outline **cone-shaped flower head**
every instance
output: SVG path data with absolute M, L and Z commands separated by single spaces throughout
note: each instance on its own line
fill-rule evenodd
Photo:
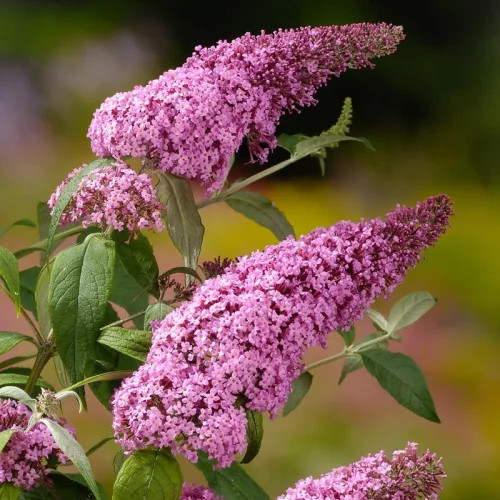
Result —
M 147 228 L 161 231 L 164 227 L 161 215 L 161 210 L 167 208 L 157 201 L 154 188 L 150 177 L 146 174 L 139 174 L 125 163 L 116 162 L 111 165 L 93 171 L 87 176 L 83 178 L 64 211 L 59 223 L 63 225 L 71 222 L 80 221 L 84 227 L 99 225 L 104 228 L 110 226 L 119 231 L 126 229 L 132 231 L 141 230 Z M 67 184 L 83 167 L 79 167 L 71 172 L 65 180 L 57 188 L 49 200 L 48 205 L 53 209 L 63 189 Z
M 309 477 L 300 481 L 276 500 L 339 500 L 343 499 L 362 500 L 368 499 L 379 500 L 385 499 L 398 500 L 416 500 L 420 498 L 431 500 L 438 498 L 438 493 L 442 488 L 440 480 L 446 477 L 440 459 L 428 451 L 422 455 L 418 456 L 416 443 L 409 443 L 405 449 L 393 452 L 392 459 L 387 458 L 383 451 L 373 455 L 369 455 L 354 463 L 347 466 L 337 468 L 317 479 Z
M 423 250 L 434 244 L 447 227 L 452 203 L 444 194 L 427 200 L 412 208 L 398 207 L 387 216 L 386 220 L 376 219 L 356 223 L 342 222 L 328 228 L 320 228 L 296 240 L 290 237 L 279 244 L 254 253 L 229 266 L 222 275 L 206 281 L 195 292 L 191 301 L 186 302 L 160 322 L 153 325 L 153 343 L 146 362 L 114 392 L 113 407 L 115 436 L 125 449 L 132 450 L 147 446 L 168 447 L 193 461 L 197 460 L 196 450 L 203 450 L 222 467 L 230 465 L 234 453 L 243 453 L 246 443 L 246 409 L 270 412 L 272 418 L 286 401 L 293 381 L 304 369 L 301 360 L 306 349 L 315 345 L 324 346 L 329 333 L 340 328 L 347 330 L 380 295 L 388 295 L 418 261 Z
M 41 422 L 34 425 L 30 430 L 26 431 L 32 413 L 24 404 L 11 400 L 0 400 L 0 431 L 11 429 L 18 430 L 11 437 L 0 454 L 0 486 L 7 481 L 15 486 L 27 490 L 43 485 L 50 484 L 48 476 L 52 469 L 47 465 L 49 461 L 64 463 L 69 460 L 56 444 L 49 430 Z M 64 426 L 74 435 L 74 430 L 64 421 L 60 419 L 59 424 Z
M 268 34 L 253 35 L 247 34 L 230 42 L 222 41 L 210 48 L 196 47 L 196 52 L 179 68 L 168 71 L 145 86 L 137 86 L 131 91 L 117 94 L 107 99 L 95 113 L 88 132 L 93 151 L 99 156 L 112 156 L 119 159 L 128 156 L 147 158 L 154 161 L 160 169 L 184 177 L 202 181 L 211 193 L 220 188 L 227 174 L 231 155 L 237 151 L 244 138 L 248 137 L 251 156 L 262 163 L 266 161 L 269 150 L 276 147 L 275 129 L 281 116 L 286 112 L 315 104 L 314 93 L 334 75 L 338 76 L 348 68 L 372 67 L 371 60 L 394 52 L 398 44 L 404 37 L 402 27 L 383 24 L 362 24 L 281 30 Z

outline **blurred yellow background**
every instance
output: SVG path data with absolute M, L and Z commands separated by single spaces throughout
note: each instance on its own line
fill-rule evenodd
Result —
M 425 372 L 442 424 L 430 424 L 397 405 L 365 371 L 355 372 L 338 388 L 340 363 L 318 368 L 313 386 L 303 404 L 288 417 L 266 422 L 263 450 L 248 469 L 273 498 L 305 475 L 318 475 L 370 452 L 403 448 L 408 440 L 442 454 L 448 475 L 442 499 L 498 498 L 500 494 L 500 407 L 497 350 L 500 346 L 500 222 L 500 180 L 497 148 L 500 135 L 500 7 L 498 2 L 433 2 L 399 2 L 337 1 L 213 2 L 195 9 L 192 4 L 143 2 L 2 1 L 0 11 L 0 226 L 21 218 L 35 218 L 36 202 L 46 199 L 71 169 L 94 158 L 85 134 L 94 109 L 108 96 L 146 82 L 164 70 L 181 64 L 197 43 L 207 45 L 245 33 L 311 24 L 320 25 L 382 20 L 405 26 L 407 37 L 396 54 L 378 61 L 375 70 L 350 71 L 319 92 L 319 106 L 282 120 L 281 132 L 317 134 L 335 121 L 345 96 L 353 97 L 354 111 L 353 135 L 368 137 L 376 148 L 375 153 L 353 143 L 330 152 L 325 179 L 314 161 L 302 161 L 274 179 L 256 186 L 283 210 L 299 234 L 344 219 L 381 216 L 398 203 L 409 204 L 444 191 L 456 201 L 452 228 L 388 301 L 380 301 L 376 308 L 386 313 L 398 297 L 415 290 L 427 290 L 440 300 L 419 323 L 404 330 L 402 343 L 393 347 L 413 356 Z M 201 211 L 206 230 L 203 257 L 237 256 L 276 242 L 272 234 L 218 203 Z M 85 448 L 110 435 L 110 415 L 96 402 L 89 415 L 78 415 L 70 402 L 64 409 Z M 98 479 L 111 489 L 112 459 L 118 448 L 110 442 L 93 456 L 92 463 Z M 166 234 L 152 235 L 161 271 L 181 262 Z M 13 251 L 36 241 L 36 230 L 20 227 L 7 233 L 0 243 Z M 16 320 L 12 305 L 1 297 L 2 329 L 29 332 L 22 319 Z M 246 153 L 239 155 L 238 175 L 250 175 L 260 167 L 245 164 Z M 195 468 L 184 462 L 186 479 L 200 479 Z M 342 342 L 332 334 L 329 351 L 338 352 Z M 36 255 L 21 260 L 22 269 L 38 263 Z M 357 331 L 370 334 L 370 322 L 362 321 Z M 309 361 L 325 354 L 317 351 L 308 354 Z M 50 367 L 45 377 L 57 383 Z M 21 346 L 11 353 L 26 353 Z

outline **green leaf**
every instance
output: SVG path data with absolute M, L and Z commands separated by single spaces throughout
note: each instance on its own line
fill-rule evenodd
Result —
M 348 374 L 353 372 L 363 367 L 363 363 L 360 355 L 356 354 L 352 354 L 347 357 L 346 358 L 343 365 L 338 383 L 340 385 L 347 376 Z
M 106 314 L 107 304 L 113 279 L 114 261 L 114 242 L 101 235 L 92 234 L 88 236 L 84 243 L 63 251 L 55 257 L 52 267 L 49 291 L 49 309 L 57 350 L 72 382 L 82 380 L 88 362 L 95 359 L 96 350 L 95 345 Z
M 157 263 L 153 253 L 153 249 L 148 239 L 140 233 L 132 237 L 128 231 L 116 232 L 113 233 L 113 238 L 116 243 L 116 256 L 130 276 L 134 279 L 140 288 L 158 298 L 159 294 L 158 279 L 159 272 Z
M 296 147 L 298 143 L 305 140 L 309 138 L 309 137 L 303 134 L 296 134 L 292 135 L 286 134 L 282 134 L 278 136 L 278 146 L 288 151 L 291 156 L 295 154 Z
M 89 456 L 98 450 L 103 446 L 109 442 L 111 441 L 115 441 L 113 437 L 106 437 L 108 438 L 104 438 L 90 448 L 86 453 L 87 456 Z
M 145 310 L 148 305 L 148 294 L 146 290 L 137 284 L 136 280 L 127 272 L 120 260 L 116 259 L 113 282 L 109 300 L 114 303 L 124 308 L 131 315 Z M 137 328 L 141 328 L 143 321 L 141 317 L 134 319 L 134 323 Z
M 10 368 L 10 372 L 4 372 L 0 373 L 0 386 L 11 385 L 16 385 L 23 386 L 27 383 L 29 375 L 25 374 L 17 373 L 13 373 L 14 368 Z M 40 378 L 36 381 L 36 386 L 47 389 L 54 390 L 53 386 L 44 380 Z M 23 369 L 29 372 L 29 369 Z M 18 368 L 17 370 L 22 370 Z
M 3 354 L 11 349 L 23 341 L 27 341 L 33 343 L 34 343 L 33 339 L 26 335 L 15 332 L 4 331 L 0 331 L 0 354 Z
M 174 310 L 174 308 L 162 302 L 158 302 L 149 306 L 146 310 L 144 317 L 144 330 L 149 330 L 151 321 L 157 320 L 161 320 L 163 319 Z
M 356 346 L 356 350 L 358 353 L 367 350 L 376 348 L 381 349 L 387 349 L 388 345 L 388 340 L 379 338 L 384 337 L 382 333 L 375 332 L 365 336 Z M 371 343 L 376 339 L 380 339 L 379 341 L 375 343 Z
M 0 487 L 0 500 L 18 500 L 20 497 L 21 493 L 21 489 L 14 486 L 12 483 L 4 482 Z
M 35 266 L 24 270 L 19 273 L 20 279 L 20 298 L 22 307 L 27 310 L 33 313 L 36 319 L 37 315 L 35 296 L 36 283 L 41 270 L 40 267 Z
M 308 392 L 311 386 L 313 380 L 313 376 L 310 372 L 306 371 L 301 374 L 292 384 L 292 391 L 289 395 L 286 403 L 283 410 L 283 416 L 285 416 L 292 412 L 297 407 Z
M 20 296 L 20 283 L 17 258 L 12 253 L 4 247 L 0 245 L 0 278 L 4 281 L 11 298 L 15 305 L 17 314 L 19 316 L 21 307 Z
M 191 188 L 187 180 L 178 177 L 168 173 L 158 173 L 159 181 L 157 187 L 157 191 L 159 200 L 168 207 L 165 214 L 168 232 L 174 244 L 182 255 L 185 266 L 196 270 L 204 233 L 204 227 L 198 212 Z M 186 275 L 186 284 L 191 281 L 190 277 Z
M 21 219 L 11 224 L 0 227 L 0 237 L 1 237 L 10 229 L 15 226 L 22 226 L 34 228 L 36 227 L 36 225 L 33 221 L 26 219 Z
M 245 472 L 244 468 L 235 462 L 228 468 L 213 470 L 213 464 L 204 453 L 198 452 L 199 461 L 194 465 L 204 474 L 210 487 L 213 489 L 226 500 L 270 500 L 270 498 L 260 486 Z
M 245 191 L 246 192 L 237 192 L 224 198 L 224 201 L 233 209 L 271 231 L 276 237 L 280 241 L 291 235 L 295 236 L 293 228 L 283 213 L 275 206 L 273 202 L 266 197 L 257 193 Z
M 45 265 L 40 272 L 36 285 L 35 292 L 35 298 L 39 328 L 42 335 L 46 338 L 52 329 L 52 325 L 49 312 L 49 298 L 50 270 L 52 267 L 53 261 Z
M 53 421 L 47 418 L 42 418 L 40 421 L 48 428 L 58 446 L 72 462 L 84 478 L 92 492 L 98 500 L 102 499 L 89 462 L 82 447 L 65 428 Z
M 90 174 L 93 170 L 104 167 L 112 163 L 115 160 L 111 158 L 103 158 L 94 161 L 84 167 L 73 177 L 69 181 L 63 189 L 52 211 L 52 215 L 47 232 L 47 242 L 46 249 L 47 257 L 51 254 L 54 237 L 59 224 L 60 219 L 65 209 L 82 180 Z
M 373 147 L 369 141 L 365 138 L 359 138 L 334 134 L 329 134 L 327 133 L 323 135 L 311 137 L 302 141 L 298 142 L 295 148 L 295 154 L 298 156 L 307 156 L 311 154 L 317 154 L 321 152 L 321 148 L 330 147 L 335 147 L 339 142 L 348 141 L 353 141 L 360 142 L 373 151 Z
M 338 332 L 342 337 L 346 346 L 348 346 L 352 345 L 355 339 L 355 328 L 353 324 L 350 329 L 346 331 L 338 330 Z
M 36 353 L 31 355 L 21 356 L 17 356 L 9 358 L 1 362 L 0 363 L 0 370 L 4 370 L 6 368 L 19 363 L 32 359 L 36 357 Z
M 177 462 L 170 452 L 159 450 L 142 450 L 134 453 L 124 462 L 117 476 L 113 489 L 113 500 L 135 500 L 152 499 L 177 500 L 181 493 L 183 480 L 181 471 Z
M 0 452 L 2 452 L 4 448 L 10 439 L 12 435 L 18 431 L 17 429 L 7 429 L 0 432 Z
M 388 331 L 392 333 L 393 332 L 401 329 L 415 322 L 424 314 L 435 305 L 436 300 L 429 292 L 414 292 L 404 297 L 397 302 L 391 310 L 388 321 Z
M 53 471 L 48 476 L 51 482 L 51 486 L 50 490 L 45 487 L 35 488 L 22 493 L 21 500 L 63 500 L 67 499 L 76 500 L 88 500 L 94 498 L 92 493 L 86 484 L 81 475 L 77 474 L 63 474 L 58 471 Z M 98 486 L 103 497 L 102 489 Z
M 166 271 L 159 276 L 159 279 L 168 277 L 168 276 L 179 273 L 183 274 L 187 274 L 193 277 L 199 281 L 202 282 L 202 280 L 198 273 L 195 270 L 188 267 L 180 266 L 169 269 L 169 270 Z
M 246 410 L 247 426 L 247 447 L 246 452 L 241 462 L 242 464 L 250 463 L 257 455 L 261 447 L 264 432 L 263 425 L 263 418 L 261 413 L 255 410 Z
M 369 373 L 375 377 L 379 383 L 392 397 L 403 406 L 422 417 L 433 422 L 439 423 L 440 420 L 436 412 L 432 398 L 428 390 L 427 384 L 421 371 L 413 359 L 401 353 L 395 353 L 379 349 L 371 349 L 360 353 L 365 366 Z
M 118 327 L 111 327 L 103 330 L 98 340 L 99 343 L 106 345 L 115 350 L 133 358 L 144 362 L 151 346 L 151 332 L 143 330 L 137 330 Z
M 133 371 L 125 370 L 120 371 L 115 371 L 98 374 L 84 379 L 70 386 L 65 388 L 64 391 L 70 391 L 83 386 L 89 384 L 102 381 L 111 380 L 117 380 L 125 378 L 131 375 Z
M 366 314 L 371 320 L 376 329 L 383 332 L 387 332 L 388 330 L 388 324 L 386 318 L 380 313 L 374 310 L 370 309 L 366 310 Z

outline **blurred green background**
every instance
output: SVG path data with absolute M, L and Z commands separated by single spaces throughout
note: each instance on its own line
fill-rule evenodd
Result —
M 317 134 L 335 121 L 345 95 L 354 98 L 353 134 L 369 137 L 377 152 L 350 143 L 329 154 L 326 178 L 321 178 L 315 161 L 303 161 L 276 178 L 259 186 L 287 215 L 299 234 L 345 219 L 383 215 L 397 203 L 411 204 L 432 194 L 447 192 L 455 201 L 456 214 L 450 231 L 388 301 L 376 305 L 383 312 L 399 297 L 411 291 L 426 289 L 439 298 L 438 304 L 420 323 L 405 330 L 400 349 L 414 356 L 426 374 L 443 424 L 431 424 L 397 406 L 365 372 L 356 372 L 338 388 L 339 364 L 318 368 L 313 386 L 302 407 L 286 418 L 266 423 L 266 434 L 261 454 L 248 468 L 273 497 L 304 476 L 321 474 L 370 452 L 403 448 L 409 439 L 442 455 L 448 473 L 442 499 L 499 498 L 500 486 L 499 374 L 497 352 L 500 346 L 500 222 L 500 172 L 497 152 L 500 135 L 500 2 L 423 1 L 418 2 L 349 0 L 335 1 L 290 0 L 210 3 L 129 1 L 1 1 L 0 6 L 0 226 L 19 218 L 35 218 L 36 202 L 47 199 L 57 184 L 75 167 L 94 158 L 85 134 L 94 110 L 108 96 L 146 82 L 164 70 L 181 64 L 197 44 L 207 45 L 245 33 L 287 27 L 384 21 L 404 25 L 407 37 L 395 55 L 379 60 L 375 70 L 349 71 L 318 92 L 319 106 L 282 119 L 281 132 Z M 203 256 L 237 256 L 274 242 L 273 235 L 218 204 L 202 210 L 206 233 Z M 91 416 L 77 415 L 70 402 L 65 410 L 85 448 L 110 434 L 110 416 L 95 403 Z M 110 489 L 115 445 L 110 443 L 93 456 L 97 477 Z M 165 234 L 153 236 L 162 270 L 180 261 Z M 0 242 L 13 250 L 36 241 L 35 230 L 16 227 Z M 16 320 L 12 306 L 1 298 L 2 329 L 28 332 L 21 318 Z M 237 173 L 247 175 L 259 168 L 246 163 L 242 153 Z M 186 479 L 200 479 L 192 465 L 185 464 Z M 330 351 L 339 350 L 340 340 L 332 336 Z M 363 320 L 358 331 L 369 334 L 370 324 Z M 35 264 L 35 257 L 22 260 L 22 268 Z M 308 360 L 324 355 L 318 351 L 309 353 Z M 49 368 L 47 377 L 55 381 Z

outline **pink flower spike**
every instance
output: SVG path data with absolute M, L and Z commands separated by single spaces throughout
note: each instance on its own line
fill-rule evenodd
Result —
M 333 76 L 338 76 L 349 68 L 355 69 L 373 66 L 372 59 L 393 53 L 404 36 L 402 27 L 383 23 L 376 24 L 362 23 L 342 26 L 308 27 L 252 35 L 248 33 L 230 42 L 222 41 L 209 48 L 196 47 L 194 54 L 180 67 L 166 72 L 143 87 L 137 85 L 132 91 L 119 93 L 107 99 L 95 113 L 88 131 L 92 149 L 99 157 L 112 156 L 119 159 L 129 156 L 153 160 L 161 170 L 183 177 L 200 181 L 207 186 L 208 195 L 221 188 L 228 172 L 230 158 L 239 148 L 244 138 L 248 137 L 251 160 L 265 163 L 269 152 L 277 146 L 276 128 L 283 114 L 316 104 L 315 92 Z
M 425 249 L 434 244 L 446 229 L 452 209 L 449 197 L 442 195 L 427 199 L 412 208 L 398 207 L 387 215 L 386 220 L 375 219 L 358 222 L 341 222 L 329 228 L 319 228 L 296 240 L 290 237 L 278 244 L 244 257 L 225 268 L 223 274 L 205 281 L 194 293 L 192 298 L 153 326 L 153 341 L 146 363 L 122 383 L 113 396 L 113 425 L 116 439 L 126 450 L 131 451 L 149 446 L 160 448 L 166 447 L 196 463 L 198 451 L 203 451 L 221 467 L 229 466 L 235 454 L 244 453 L 246 445 L 246 409 L 268 412 L 273 418 L 286 401 L 293 382 L 303 370 L 302 357 L 311 346 L 325 346 L 328 334 L 338 329 L 348 329 L 380 295 L 388 296 L 403 279 L 408 270 L 416 265 Z
M 367 499 L 380 500 L 386 499 L 401 500 L 415 500 L 422 498 L 433 500 L 438 499 L 438 493 L 442 488 L 441 479 L 446 478 L 441 460 L 428 450 L 421 456 L 417 456 L 417 445 L 409 442 L 405 449 L 393 452 L 392 459 L 388 459 L 382 450 L 374 455 L 369 455 L 350 465 L 337 468 L 317 479 L 310 477 L 299 481 L 293 488 L 289 488 L 284 495 L 279 496 L 277 500 L 340 500 L 348 498 L 354 500 L 363 500 Z

